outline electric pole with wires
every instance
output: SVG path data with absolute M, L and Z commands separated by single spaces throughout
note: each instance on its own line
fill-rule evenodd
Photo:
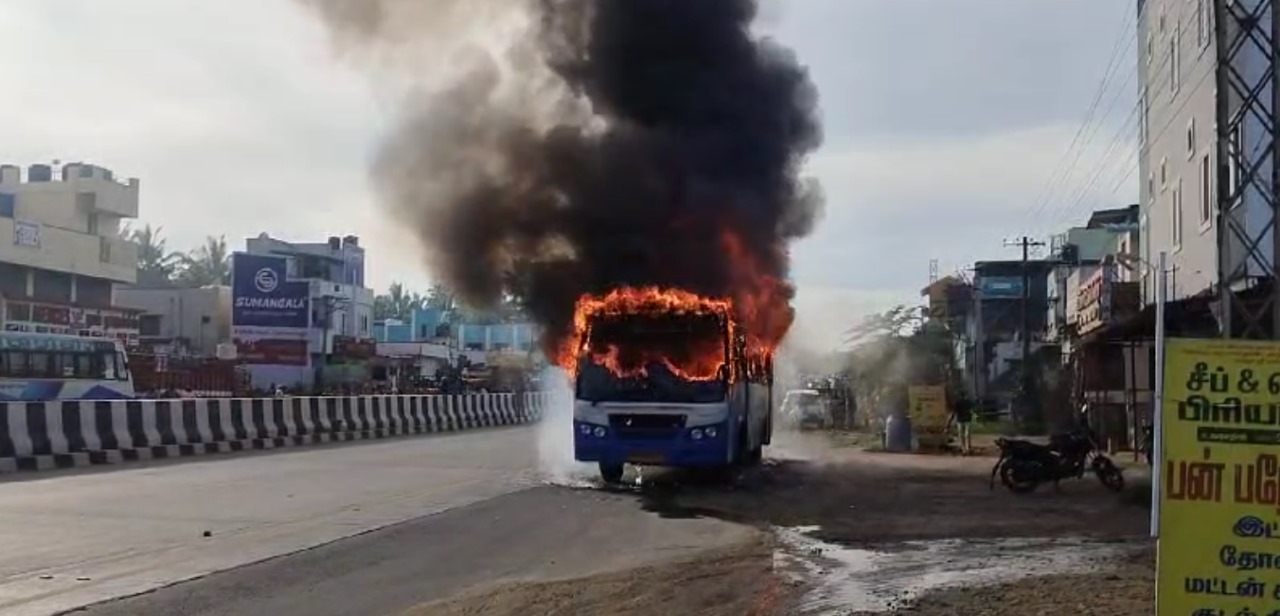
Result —
M 1035 240 L 1026 236 L 1012 240 L 1006 240 L 1004 245 L 1018 247 L 1022 249 L 1021 268 L 1020 336 L 1021 346 L 1021 403 L 1017 418 L 1022 424 L 1035 423 L 1029 416 L 1033 403 L 1034 374 L 1031 358 L 1031 342 L 1030 338 L 1031 324 L 1031 291 L 1029 261 L 1031 248 L 1045 246 L 1044 242 Z

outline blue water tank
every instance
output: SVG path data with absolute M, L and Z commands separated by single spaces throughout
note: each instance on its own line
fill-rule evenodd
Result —
M 885 438 L 884 447 L 886 451 L 895 452 L 912 452 L 913 437 L 912 426 L 909 416 L 902 414 L 892 414 L 886 419 L 885 428 Z

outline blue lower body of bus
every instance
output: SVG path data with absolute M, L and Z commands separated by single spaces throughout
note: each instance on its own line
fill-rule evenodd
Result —
M 611 465 L 632 464 L 646 466 L 681 467 L 722 467 L 730 464 L 735 434 L 730 421 L 713 424 L 656 431 L 634 430 L 574 420 L 575 459 L 584 462 L 595 462 Z

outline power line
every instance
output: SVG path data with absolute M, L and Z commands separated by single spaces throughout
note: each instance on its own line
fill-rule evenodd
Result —
M 1065 169 L 1064 165 L 1092 123 L 1099 105 L 1119 64 L 1117 63 L 1126 40 L 1136 40 L 1136 27 L 1132 32 L 1132 36 L 1126 37 L 1125 33 L 1129 31 L 1131 18 L 1136 17 L 1136 12 L 1127 12 L 1106 67 L 1087 111 L 1070 144 L 1041 189 L 1034 202 L 1035 211 L 1031 215 L 1033 219 L 1048 204 L 1048 198 L 1052 193 L 1054 186 L 1068 178 L 1067 174 L 1059 175 L 1059 170 Z
M 1093 167 L 1092 176 L 1087 172 L 1083 181 L 1071 188 L 1062 187 L 1069 192 L 1062 193 L 1065 197 L 1052 211 L 1049 216 L 1042 217 L 1046 220 L 1055 219 L 1063 215 L 1073 208 L 1077 198 L 1095 183 L 1098 176 L 1104 171 L 1112 153 L 1120 143 L 1127 141 L 1125 136 L 1140 107 L 1140 103 L 1131 108 L 1128 115 L 1104 151 L 1102 157 Z M 1108 111 L 1108 115 L 1119 99 L 1121 93 L 1117 92 Z M 1130 80 L 1126 80 L 1125 86 L 1137 72 L 1136 66 L 1130 74 Z M 1084 152 L 1083 147 L 1077 154 L 1077 162 Z
M 1080 187 L 1072 193 L 1073 197 L 1064 202 L 1064 206 L 1058 209 L 1062 215 L 1078 210 L 1088 197 L 1090 193 L 1113 164 L 1113 150 L 1118 143 L 1128 142 L 1131 138 L 1129 134 L 1132 130 L 1130 123 L 1145 103 L 1140 99 L 1132 108 L 1124 124 L 1117 132 L 1116 136 L 1095 168 L 1094 173 L 1086 176 L 1088 180 Z M 1169 119 L 1154 136 L 1148 134 L 1145 147 L 1149 148 L 1150 143 L 1164 134 L 1177 118 L 1194 93 L 1202 87 L 1210 71 L 1195 84 Z M 1153 76 L 1160 76 L 1173 60 L 1173 54 L 1166 53 L 1160 56 L 1160 60 L 1153 69 L 1148 72 L 1142 90 L 1147 92 L 1146 99 L 1150 98 L 1150 84 Z M 1130 177 L 1139 164 L 1140 156 L 1135 156 L 1133 162 L 1114 185 L 1111 192 L 1115 193 Z M 1192 38 L 1179 35 L 1177 52 L 1180 56 L 1188 47 L 1188 40 L 1192 46 L 1199 45 Z M 1180 30 L 1181 22 L 1174 26 Z M 1138 71 L 1136 62 L 1134 72 Z M 1135 38 L 1138 31 L 1135 27 Z
M 1057 211 L 1053 220 L 1060 222 L 1066 217 L 1079 211 L 1080 207 L 1098 184 L 1102 177 L 1109 171 L 1114 175 L 1115 155 L 1128 150 L 1131 156 L 1134 152 L 1132 148 L 1127 147 L 1132 144 L 1133 133 L 1137 131 L 1138 125 L 1135 121 L 1138 117 L 1136 108 L 1127 118 L 1099 160 L 1089 181 L 1078 187 L 1068 198 L 1063 200 L 1062 205 Z
M 1118 185 L 1128 180 L 1140 165 L 1141 155 L 1149 153 L 1152 144 L 1156 141 L 1179 119 L 1183 110 L 1193 97 L 1205 84 L 1210 76 L 1214 75 L 1216 71 L 1206 71 L 1187 94 L 1175 110 L 1169 115 L 1169 119 L 1161 126 L 1160 130 L 1154 133 L 1148 132 L 1145 142 L 1139 149 L 1140 156 L 1132 164 Z

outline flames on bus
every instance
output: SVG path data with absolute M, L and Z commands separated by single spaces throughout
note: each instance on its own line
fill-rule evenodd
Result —
M 731 382 L 747 376 L 744 372 L 765 371 L 777 342 L 753 333 L 743 325 L 752 321 L 742 319 L 742 305 L 728 299 L 703 296 L 684 290 L 653 287 L 623 287 L 600 296 L 584 295 L 577 301 L 572 331 L 560 346 L 556 363 L 572 376 L 576 375 L 581 360 L 585 358 L 621 379 L 645 378 L 651 366 L 660 365 L 673 375 L 690 382 L 726 379 Z M 663 322 L 674 323 L 695 330 L 686 335 L 673 328 L 668 335 L 654 335 L 652 327 L 646 335 L 628 336 L 626 325 L 640 322 L 651 325 Z
M 724 277 L 729 291 L 725 297 L 701 294 L 685 289 L 659 286 L 621 287 L 600 295 L 584 294 L 577 300 L 570 329 L 555 345 L 556 363 L 574 377 L 584 355 L 620 378 L 646 377 L 649 366 L 661 365 L 674 375 L 689 381 L 705 381 L 725 377 L 731 382 L 763 375 L 771 371 L 774 353 L 794 321 L 794 287 L 790 282 L 767 273 L 751 250 L 746 249 L 741 235 L 728 227 L 719 232 L 719 242 L 731 270 Z M 665 316 L 688 320 L 692 317 L 718 321 L 728 335 L 720 338 L 695 335 L 655 344 L 654 340 L 627 339 L 602 341 L 592 334 L 592 328 L 602 320 Z M 765 252 L 785 251 L 784 244 L 778 243 Z

